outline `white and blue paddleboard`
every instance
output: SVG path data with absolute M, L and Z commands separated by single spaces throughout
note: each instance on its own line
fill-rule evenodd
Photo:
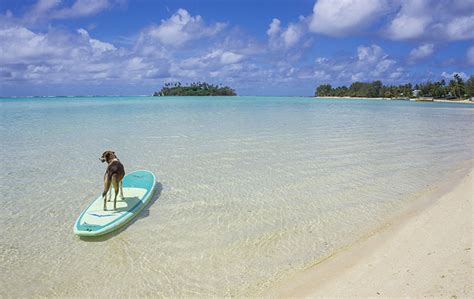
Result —
M 114 231 L 122 226 L 138 215 L 143 208 L 150 202 L 155 190 L 156 179 L 153 173 L 145 170 L 139 170 L 127 174 L 123 179 L 123 191 L 124 199 L 121 198 L 120 193 L 117 197 L 117 208 L 113 211 L 113 198 L 115 194 L 111 187 L 112 196 L 112 200 L 107 202 L 107 210 L 103 211 L 103 199 L 101 195 L 95 200 L 81 213 L 74 226 L 74 234 L 81 236 L 99 236 Z

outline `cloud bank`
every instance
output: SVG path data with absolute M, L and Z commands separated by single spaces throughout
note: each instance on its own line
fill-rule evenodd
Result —
M 265 38 L 259 39 L 224 21 L 208 22 L 201 16 L 182 8 L 170 13 L 169 17 L 140 29 L 131 40 L 130 44 L 122 45 L 95 37 L 93 31 L 80 27 L 73 30 L 51 24 L 39 26 L 47 22 L 97 15 L 124 3 L 118 1 L 104 0 L 77 0 L 71 3 L 65 3 L 59 0 L 39 0 L 23 16 L 14 16 L 9 10 L 0 16 L 0 77 L 2 81 L 1 93 L 10 88 L 17 91 L 19 86 L 33 86 L 61 84 L 123 86 L 124 84 L 142 86 L 151 92 L 165 82 L 178 81 L 188 82 L 197 80 L 228 84 L 236 88 L 254 86 L 254 90 L 263 86 L 271 90 L 305 87 L 310 92 L 318 83 L 349 84 L 353 81 L 368 81 L 380 79 L 387 83 L 397 83 L 424 79 L 428 76 L 442 77 L 457 70 L 443 71 L 432 68 L 420 75 L 410 69 L 419 63 L 432 60 L 443 43 L 472 40 L 474 32 L 474 1 L 438 1 L 424 0 L 402 1 L 349 0 L 337 1 L 320 0 L 315 2 L 312 13 L 284 23 L 276 15 L 262 31 Z M 319 39 L 323 36 L 338 39 L 345 36 L 363 36 L 368 34 L 377 35 L 379 40 L 409 41 L 417 46 L 407 49 L 405 56 L 389 55 L 390 50 L 379 43 L 361 42 L 354 48 L 330 55 L 315 54 L 321 46 Z M 456 62 L 474 65 L 474 46 L 469 46 Z M 430 7 L 437 13 L 430 13 Z

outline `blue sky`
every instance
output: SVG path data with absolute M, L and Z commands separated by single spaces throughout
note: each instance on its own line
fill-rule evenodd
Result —
M 312 95 L 318 84 L 348 85 L 352 82 L 382 80 L 385 84 L 414 83 L 430 80 L 449 79 L 455 72 L 464 77 L 474 74 L 474 0 L 276 0 L 272 1 L 230 0 L 195 1 L 107 0 L 39 0 L 25 1 L 1 0 L 0 5 L 0 96 L 55 95 L 127 95 L 150 94 L 167 82 L 183 82 L 204 81 L 231 86 L 241 95 Z

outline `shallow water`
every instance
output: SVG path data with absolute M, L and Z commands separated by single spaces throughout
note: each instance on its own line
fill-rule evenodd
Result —
M 46 296 L 50 295 L 89 296 L 115 295 L 202 296 L 238 296 L 256 294 L 274 282 L 304 268 L 380 225 L 390 215 L 446 178 L 461 165 L 472 164 L 474 143 L 474 105 L 358 100 L 318 100 L 307 98 L 236 97 L 220 98 L 85 97 L 68 98 L 0 99 L 0 192 L 0 228 L 1 296 Z M 127 170 L 150 169 L 157 177 L 159 188 L 153 202 L 136 221 L 118 233 L 98 239 L 80 239 L 71 232 L 75 219 L 91 200 L 100 193 L 105 166 L 97 160 L 105 149 L 114 149 Z

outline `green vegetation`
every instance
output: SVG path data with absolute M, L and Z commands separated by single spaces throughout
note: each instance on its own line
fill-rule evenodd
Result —
M 234 90 L 229 87 L 225 86 L 221 86 L 209 84 L 204 82 L 195 82 L 188 85 L 182 85 L 180 81 L 176 83 L 167 83 L 158 91 L 153 94 L 155 96 L 235 96 L 236 94 Z
M 470 78 L 466 81 L 465 86 L 465 91 L 468 97 L 474 97 L 474 76 L 470 76 Z
M 315 95 L 323 97 L 326 96 L 332 96 L 363 97 L 372 98 L 376 97 L 395 98 L 424 97 L 430 97 L 442 99 L 469 98 L 474 96 L 474 76 L 470 76 L 466 82 L 456 73 L 447 85 L 445 80 L 435 82 L 429 82 L 413 85 L 409 83 L 396 86 L 390 85 L 383 85 L 381 81 L 375 81 L 371 83 L 361 82 L 354 82 L 349 87 L 341 86 L 334 88 L 329 84 L 325 84 L 319 85 L 316 89 Z

